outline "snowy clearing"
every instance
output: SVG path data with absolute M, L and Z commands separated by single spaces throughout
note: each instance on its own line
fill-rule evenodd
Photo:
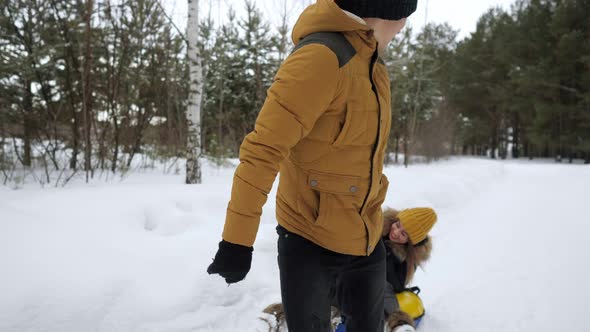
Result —
M 203 172 L 204 184 L 196 186 L 183 185 L 183 175 L 165 175 L 154 172 L 133 174 L 121 182 L 72 183 L 64 188 L 38 188 L 32 185 L 18 191 L 0 186 L 0 331 L 167 331 L 268 331 L 260 318 L 263 307 L 280 300 L 276 250 L 274 191 L 269 197 L 256 243 L 252 268 L 246 280 L 228 287 L 220 277 L 207 275 L 205 271 L 215 253 L 223 225 L 234 169 L 207 166 Z M 394 207 L 433 206 L 439 214 L 439 222 L 433 230 L 434 246 L 432 261 L 416 277 L 415 284 L 421 287 L 427 313 L 420 330 L 442 332 L 505 331 L 583 331 L 586 324 L 586 301 L 590 296 L 589 252 L 584 248 L 585 238 L 590 229 L 587 207 L 590 184 L 590 166 L 521 161 L 494 161 L 479 159 L 455 159 L 435 164 L 385 168 L 391 183 L 386 205 Z

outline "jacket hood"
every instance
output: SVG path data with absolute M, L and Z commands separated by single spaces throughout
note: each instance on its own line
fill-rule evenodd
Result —
M 348 15 L 332 0 L 317 0 L 316 3 L 307 7 L 300 16 L 295 25 L 292 32 L 292 39 L 295 45 L 306 36 L 312 33 L 319 32 L 338 32 L 361 31 L 370 31 L 370 27 L 357 21 Z

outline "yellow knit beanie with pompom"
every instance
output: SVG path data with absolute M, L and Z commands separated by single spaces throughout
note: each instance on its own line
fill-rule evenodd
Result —
M 397 216 L 409 237 L 411 244 L 416 245 L 425 239 L 429 232 L 437 221 L 437 216 L 434 210 L 430 208 L 411 208 L 400 211 Z

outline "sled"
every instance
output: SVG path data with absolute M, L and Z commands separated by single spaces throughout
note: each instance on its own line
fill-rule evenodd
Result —
M 400 293 L 396 293 L 396 297 L 399 304 L 400 310 L 408 314 L 412 318 L 417 329 L 425 314 L 423 303 L 418 294 L 420 293 L 420 287 L 413 287 L 407 289 Z M 342 321 L 336 326 L 335 332 L 346 332 L 345 316 L 341 318 Z

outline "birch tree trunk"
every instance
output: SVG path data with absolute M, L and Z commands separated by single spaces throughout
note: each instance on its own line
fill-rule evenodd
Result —
M 201 99 L 203 88 L 203 78 L 200 52 L 197 44 L 199 35 L 198 8 L 199 0 L 188 0 L 188 15 L 187 32 L 188 48 L 187 46 L 190 76 L 190 88 L 188 96 L 187 119 L 188 132 L 187 137 L 187 148 L 186 181 L 187 184 L 197 184 L 201 183 L 201 167 L 199 163 L 199 157 L 201 153 L 201 137 L 200 133 L 201 119 Z

